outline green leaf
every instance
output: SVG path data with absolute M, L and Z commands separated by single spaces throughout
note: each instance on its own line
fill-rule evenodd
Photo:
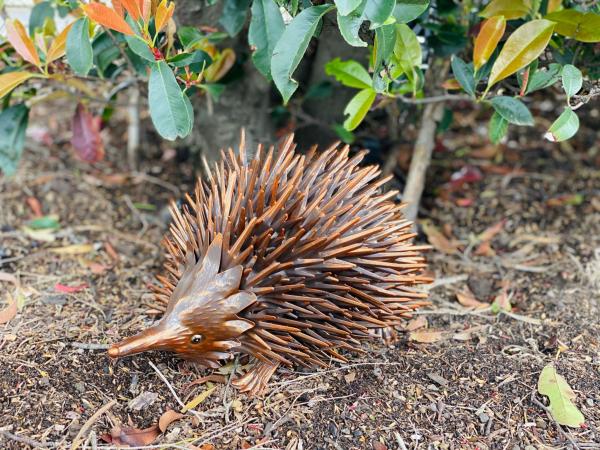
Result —
M 495 16 L 503 16 L 508 20 L 522 18 L 526 16 L 531 12 L 532 8 L 531 0 L 491 0 L 479 15 L 485 18 L 489 18 Z
M 548 130 L 544 137 L 552 142 L 559 142 L 570 139 L 571 137 L 575 135 L 579 128 L 579 120 L 577 115 L 570 108 L 566 108 L 563 112 L 553 123 Z
M 367 43 L 360 38 L 359 35 L 360 28 L 364 20 L 361 9 L 366 5 L 366 0 L 365 0 L 357 10 L 346 16 L 341 16 L 338 10 L 337 17 L 338 27 L 343 38 L 350 45 L 356 47 L 366 47 Z
M 257 68 L 267 79 L 271 79 L 271 60 L 275 46 L 284 32 L 285 26 L 281 13 L 276 3 L 272 0 L 254 0 L 251 9 L 252 15 L 249 28 L 248 39 L 250 46 L 255 48 L 252 57 L 254 64 Z
M 582 42 L 600 42 L 600 15 L 593 12 L 582 13 L 573 9 L 566 9 L 551 13 L 545 16 L 546 19 L 556 22 L 555 32 L 561 35 L 573 38 Z
M 181 53 L 173 57 L 168 60 L 169 65 L 177 67 L 184 67 L 189 66 L 192 72 L 198 73 L 212 64 L 212 59 L 209 54 L 201 50 L 197 50 L 192 53 Z
M 494 112 L 490 120 L 489 127 L 488 131 L 490 140 L 493 144 L 498 144 L 501 140 L 506 134 L 508 129 L 508 121 L 501 116 L 498 112 Z
M 137 35 L 133 36 L 129 35 L 125 35 L 125 39 L 127 43 L 129 48 L 136 54 L 147 61 L 155 62 L 156 58 L 154 56 L 147 43 L 142 40 Z
M 569 99 L 574 95 L 581 89 L 583 82 L 582 74 L 580 70 L 571 64 L 568 64 L 563 67 L 562 72 L 562 83 L 568 99 Z
M 461 58 L 454 56 L 451 62 L 452 71 L 457 80 L 465 92 L 467 92 L 470 96 L 475 97 L 475 81 L 473 73 L 473 67 L 465 62 Z
M 527 85 L 526 94 L 533 92 L 537 90 L 545 88 L 552 85 L 557 82 L 560 77 L 562 66 L 556 63 L 551 63 L 547 69 L 541 69 L 537 70 L 532 74 L 530 74 L 529 81 Z
M 425 12 L 429 5 L 429 0 L 398 0 L 395 6 L 392 14 L 395 18 L 397 23 L 406 23 L 410 22 L 420 16 L 424 12 Z
M 503 79 L 511 75 L 526 66 L 538 57 L 546 47 L 552 35 L 555 23 L 542 19 L 528 21 L 515 30 L 506 41 L 492 68 L 488 84 L 488 88 Z
M 68 34 L 66 45 L 66 54 L 68 63 L 76 74 L 84 76 L 87 75 L 92 66 L 93 60 L 93 53 L 89 33 L 89 20 L 86 18 L 79 18 L 74 24 Z
M 558 424 L 574 427 L 579 427 L 585 422 L 585 418 L 573 402 L 576 396 L 567 382 L 562 376 L 557 373 L 553 364 L 548 364 L 541 372 L 538 382 L 538 392 L 548 397 L 550 401 L 549 411 Z
M 530 126 L 534 123 L 532 115 L 523 102 L 513 97 L 503 96 L 499 96 L 494 98 L 490 101 L 496 112 L 510 123 L 521 125 Z
M 333 76 L 341 83 L 346 86 L 361 89 L 371 88 L 372 80 L 366 69 L 359 63 L 353 60 L 343 61 L 339 58 L 337 58 L 325 64 L 325 70 L 327 75 Z
M 363 14 L 366 19 L 370 21 L 370 29 L 375 29 L 382 26 L 391 15 L 395 6 L 395 0 L 368 0 Z
M 375 30 L 375 40 L 373 49 L 374 55 L 374 60 L 373 69 L 375 73 L 379 73 L 384 63 L 388 63 L 394 49 L 397 36 L 395 25 L 391 24 L 392 25 L 385 25 L 380 27 Z
M 372 88 L 368 88 L 360 91 L 351 99 L 344 110 L 344 115 L 348 116 L 343 125 L 345 129 L 351 131 L 358 127 L 358 126 L 362 121 L 371 107 L 376 97 L 377 93 Z
M 224 28 L 227 33 L 231 36 L 237 35 L 244 25 L 246 20 L 248 7 L 250 6 L 250 0 L 225 0 L 221 16 L 219 22 Z
M 341 140 L 345 143 L 350 145 L 351 144 L 355 141 L 355 137 L 353 133 L 345 128 L 344 127 L 343 125 L 338 124 L 334 124 L 332 128 Z
M 177 34 L 182 45 L 185 51 L 189 51 L 192 47 L 206 37 L 197 29 L 193 27 L 188 26 L 186 27 L 182 27 L 177 30 Z
M 210 95 L 212 99 L 216 101 L 224 91 L 225 87 L 224 85 L 216 83 L 211 83 L 207 84 L 203 84 L 199 86 L 199 87 L 205 91 Z
M 396 31 L 397 35 L 393 52 L 396 58 L 399 62 L 407 64 L 409 66 L 420 66 L 422 61 L 422 51 L 416 35 L 412 29 L 405 24 L 396 24 Z
M 305 9 L 292 20 L 281 36 L 274 49 L 271 61 L 271 73 L 275 84 L 282 96 L 286 104 L 298 87 L 298 82 L 291 78 L 295 70 L 299 64 L 307 48 L 310 41 L 320 23 L 323 16 L 335 7 L 329 4 L 325 4 L 318 6 L 313 6 Z
M 26 226 L 33 230 L 52 229 L 59 229 L 60 227 L 59 219 L 57 215 L 48 215 L 31 220 L 26 223 Z
M 151 70 L 148 85 L 148 98 L 151 118 L 156 129 L 162 137 L 169 140 L 173 140 L 179 137 L 185 137 L 191 130 L 191 122 L 189 106 L 185 99 L 187 97 L 181 90 L 172 71 L 165 61 L 157 61 L 151 65 Z
M 55 11 L 50 1 L 42 1 L 44 2 L 37 3 L 32 9 L 30 14 L 28 28 L 29 34 L 33 36 L 35 30 L 44 26 L 44 23 L 47 18 L 54 18 Z
M 346 16 L 358 8 L 362 0 L 334 0 L 334 2 L 337 7 L 338 11 L 341 16 Z
M 3 110 L 0 114 L 0 168 L 6 176 L 11 176 L 16 172 L 17 166 L 21 157 L 25 140 L 25 134 L 28 122 L 29 109 L 23 104 L 18 104 Z

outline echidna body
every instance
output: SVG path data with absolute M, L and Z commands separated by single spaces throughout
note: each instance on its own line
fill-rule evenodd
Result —
M 229 148 L 207 181 L 198 180 L 194 197 L 186 196 L 187 204 L 181 209 L 172 204 L 173 223 L 163 243 L 167 251 L 164 275 L 157 277 L 161 284 L 155 288 L 157 299 L 167 306 L 162 321 L 138 334 L 112 346 L 110 356 L 124 356 L 148 350 L 168 350 L 211 367 L 237 353 L 248 354 L 256 360 L 254 368 L 234 383 L 242 390 L 255 393 L 261 390 L 279 365 L 327 366 L 331 361 L 347 361 L 340 350 L 359 351 L 360 340 L 372 336 L 375 329 L 385 330 L 401 324 L 417 308 L 425 304 L 425 295 L 415 287 L 430 280 L 422 274 L 426 263 L 421 252 L 426 248 L 412 244 L 411 223 L 403 218 L 401 206 L 391 201 L 397 192 L 381 193 L 380 188 L 388 179 L 378 179 L 380 172 L 376 166 L 359 167 L 365 152 L 349 157 L 349 147 L 332 146 L 319 154 L 314 147 L 306 154 L 296 153 L 291 135 L 276 152 L 272 147 L 265 153 L 260 145 L 255 156 L 247 160 L 243 138 L 237 155 Z

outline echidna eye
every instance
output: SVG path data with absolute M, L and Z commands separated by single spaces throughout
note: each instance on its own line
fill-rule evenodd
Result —
M 192 344 L 199 344 L 204 338 L 201 334 L 197 334 L 192 336 L 191 341 Z

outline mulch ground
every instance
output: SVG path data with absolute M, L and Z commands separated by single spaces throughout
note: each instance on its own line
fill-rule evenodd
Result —
M 165 354 L 145 354 L 112 362 L 104 350 L 108 344 L 142 329 L 155 319 L 147 287 L 161 267 L 160 239 L 166 227 L 165 204 L 192 188 L 193 170 L 175 161 L 148 161 L 140 174 L 124 172 L 124 158 L 110 146 L 107 161 L 93 167 L 76 161 L 65 143 L 29 145 L 17 178 L 0 180 L 0 267 L 2 295 L 0 310 L 7 305 L 6 292 L 17 292 L 18 313 L 0 329 L 0 448 L 109 448 L 107 435 L 125 439 L 136 429 L 158 434 L 156 424 L 167 410 L 182 410 L 180 403 L 203 400 L 173 423 L 153 441 L 157 448 L 220 449 L 264 448 L 291 449 L 473 449 L 600 448 L 600 172 L 597 157 L 599 140 L 593 129 L 583 133 L 578 145 L 560 147 L 519 136 L 496 149 L 482 146 L 483 139 L 456 127 L 442 140 L 434 161 L 423 210 L 425 218 L 419 239 L 431 241 L 430 268 L 437 278 L 430 291 L 431 306 L 417 315 L 399 341 L 388 348 L 377 342 L 366 346 L 368 353 L 322 371 L 279 371 L 264 396 L 252 399 L 238 393 L 227 383 L 195 382 L 209 372 Z M 537 381 L 542 368 L 551 362 L 576 392 L 575 403 L 586 419 L 581 428 L 560 427 L 547 412 L 547 399 L 537 392 Z M 34 232 L 23 227 L 35 216 L 36 200 L 44 215 L 58 215 L 59 228 Z M 481 304 L 460 304 L 455 293 L 467 291 Z M 20 285 L 17 291 L 6 274 L 14 275 Z M 231 365 L 221 373 L 224 380 L 230 379 Z M 449 177 L 464 168 L 462 176 Z

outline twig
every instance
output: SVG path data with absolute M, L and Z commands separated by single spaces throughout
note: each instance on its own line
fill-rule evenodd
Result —
M 534 389 L 531 394 L 531 401 L 537 406 L 543 409 L 549 419 L 554 422 L 557 428 L 566 439 L 573 445 L 575 449 L 580 449 L 578 444 L 562 427 L 554 418 L 547 407 L 536 398 Z
M 470 101 L 474 100 L 470 97 L 465 95 L 457 95 L 448 94 L 442 95 L 428 97 L 420 99 L 414 99 L 401 96 L 395 97 L 404 103 L 411 104 L 426 104 L 439 103 L 449 101 Z
M 232 370 L 228 378 L 227 382 L 223 396 L 223 405 L 225 409 L 225 413 L 224 414 L 226 423 L 229 423 L 229 414 L 231 403 L 227 401 L 227 398 L 232 379 L 236 372 L 239 358 L 239 355 L 237 355 L 234 361 Z
M 137 179 L 149 182 L 165 188 L 173 192 L 177 197 L 181 197 L 181 190 L 177 186 L 173 184 L 156 177 L 146 174 L 142 172 L 136 172 L 138 171 L 132 173 L 132 175 L 137 181 Z
M 144 217 L 135 206 L 131 200 L 130 196 L 126 194 L 122 197 L 127 205 L 132 212 L 137 218 L 140 222 L 142 226 L 142 229 L 138 232 L 138 236 L 141 237 L 146 231 L 148 227 L 148 224 Z
M 460 275 L 449 277 L 435 279 L 434 282 L 424 287 L 425 290 L 430 291 L 434 289 L 439 287 L 464 281 L 468 279 L 468 275 L 464 274 Z
M 128 117 L 127 142 L 127 153 L 130 170 L 136 170 L 137 168 L 139 143 L 140 143 L 140 112 L 139 99 L 140 95 L 138 86 L 136 85 L 129 91 L 129 100 L 127 109 Z
M 110 346 L 109 344 L 89 343 L 76 342 L 72 342 L 71 345 L 72 347 L 85 350 L 105 350 L 109 348 Z
M 167 386 L 170 391 L 175 399 L 182 408 L 185 408 L 185 405 L 179 397 L 170 383 L 158 368 L 152 361 L 149 361 L 149 365 L 153 368 L 158 375 Z
M 71 446 L 71 450 L 75 450 L 84 440 L 83 436 L 91 427 L 101 416 L 103 414 L 118 402 L 115 400 L 113 400 L 103 406 L 86 421 L 75 437 Z
M 0 430 L 0 435 L 1 435 L 8 439 L 25 444 L 35 448 L 52 448 L 56 446 L 53 444 L 46 444 L 24 436 L 14 434 L 4 430 Z

